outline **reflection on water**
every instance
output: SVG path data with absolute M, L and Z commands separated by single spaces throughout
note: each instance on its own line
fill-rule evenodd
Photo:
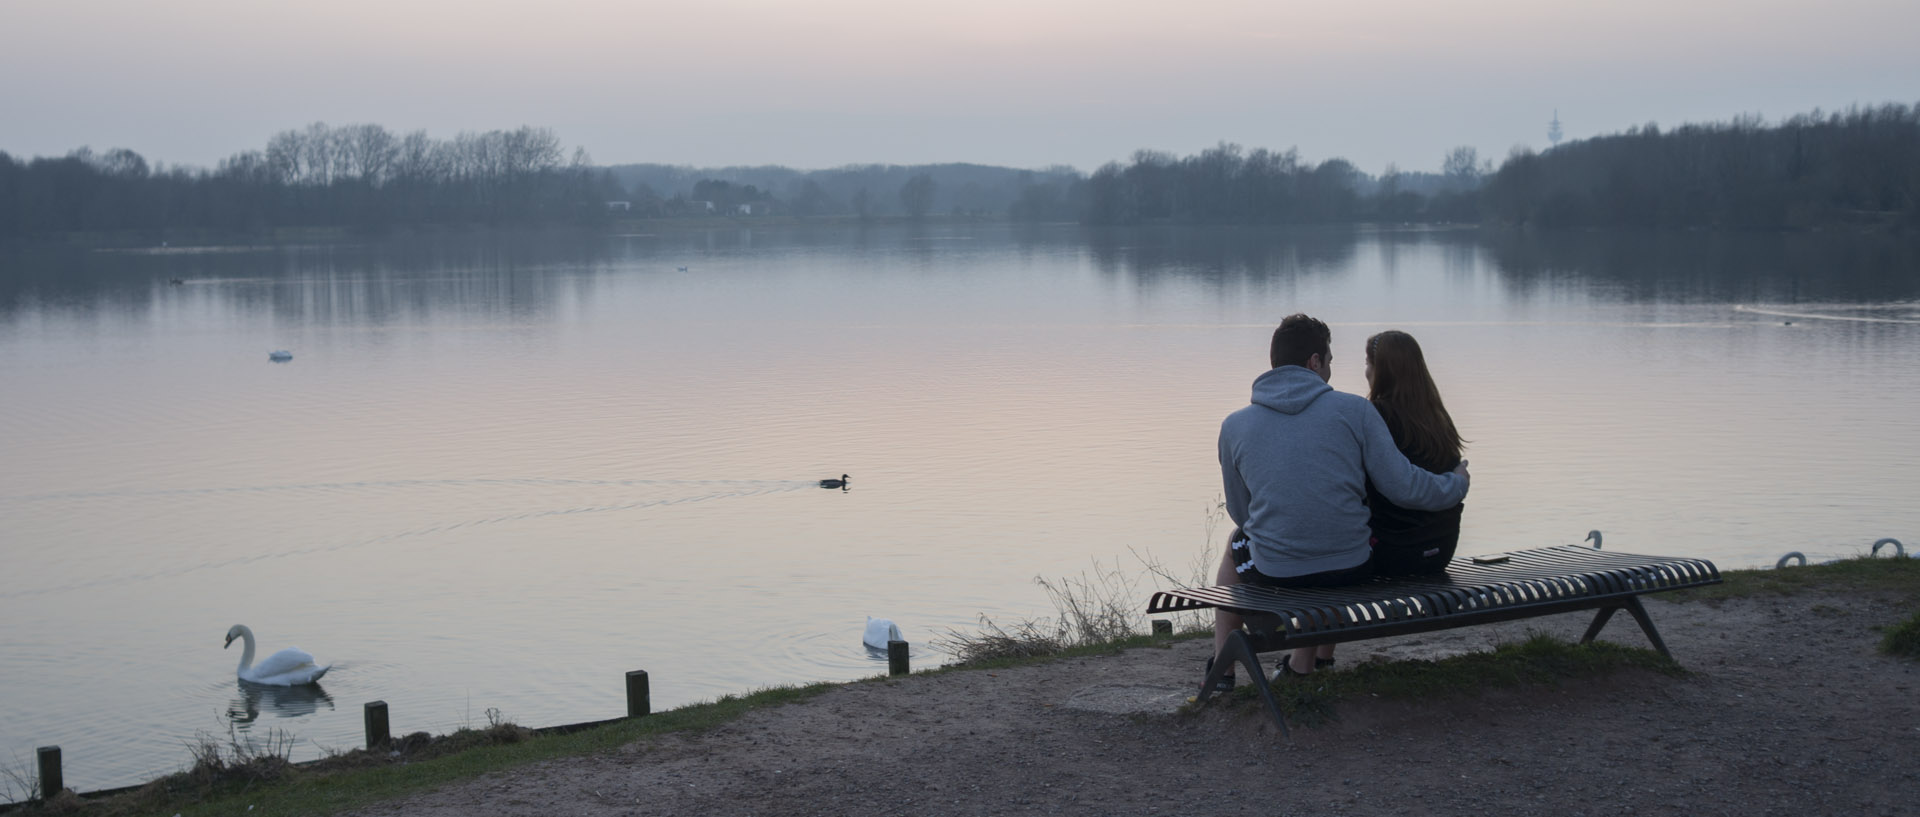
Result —
M 1911 236 L 1838 234 L 1614 232 L 1584 231 L 1564 233 L 1492 232 L 1483 237 L 1502 276 L 1525 291 L 1569 282 L 1604 290 L 1613 298 L 1643 302 L 1868 302 L 1920 298 L 1920 241 Z
M 1145 281 L 1169 276 L 1217 281 L 1237 279 L 1260 280 L 1318 274 L 1335 275 L 1345 273 L 1359 245 L 1359 234 L 1349 225 L 1282 230 L 1236 227 L 1195 227 L 1089 228 L 1082 234 L 1094 260 L 1105 273 L 1134 275 Z
M 292 686 L 265 685 L 236 679 L 238 694 L 228 705 L 227 716 L 242 732 L 265 712 L 276 718 L 294 718 L 311 715 L 322 709 L 331 710 L 335 708 L 333 698 L 317 683 Z
M 608 237 L 561 232 L 429 236 L 352 245 L 259 246 L 198 253 L 182 247 L 159 253 L 36 246 L 0 250 L 0 314 L 54 308 L 134 314 L 163 305 L 217 296 L 240 308 L 298 322 L 369 327 L 402 325 L 456 309 L 486 320 L 547 321 L 557 305 L 592 298 L 595 278 L 614 271 L 667 278 L 699 275 L 711 265 L 683 272 L 681 262 L 703 256 L 792 256 L 798 253 L 861 253 L 918 262 L 1014 248 L 1027 257 L 1085 253 L 1102 272 L 1149 285 L 1164 278 L 1221 281 L 1351 275 L 1358 250 L 1369 247 L 1390 275 L 1406 252 L 1436 251 L 1448 269 L 1465 270 L 1489 263 L 1519 293 L 1570 283 L 1614 300 L 1650 302 L 1868 302 L 1920 298 L 1920 242 L 1909 236 L 1818 233 L 1527 232 L 1440 228 L 1385 230 L 1336 225 L 1310 228 L 1152 226 L 1135 228 L 992 227 L 857 229 L 792 228 L 695 231 Z
M 61 743 L 84 790 L 174 769 L 181 741 L 222 713 L 241 726 L 292 717 L 299 756 L 359 741 L 359 703 L 385 699 L 405 731 L 457 729 L 492 707 L 534 727 L 620 714 L 625 672 L 647 669 L 660 709 L 771 684 L 873 676 L 886 657 L 853 645 L 865 616 L 885 615 L 913 634 L 916 665 L 940 660 L 925 635 L 1047 615 L 1048 599 L 1034 583 L 1136 553 L 1176 566 L 1218 560 L 1205 523 L 1220 491 L 1214 434 L 1264 365 L 1271 326 L 1291 311 L 1315 313 L 1334 326 L 1336 389 L 1364 391 L 1361 341 L 1383 327 L 1417 334 L 1476 464 L 1463 555 L 1570 542 L 1599 527 L 1613 550 L 1706 556 L 1726 567 L 1771 563 L 1788 549 L 1833 559 L 1885 536 L 1920 540 L 1920 462 L 1919 278 L 1912 244 L 1878 236 L 1484 235 L 1460 230 L 933 225 L 749 229 L 620 236 L 445 234 L 351 245 L 117 252 L 40 248 L 0 250 L 0 533 L 12 582 L 0 588 L 0 751 Z M 213 634 L 239 616 L 343 662 L 321 688 L 237 687 Z M 859 472 L 861 491 L 819 491 L 820 478 Z M 142 667 L 137 679 L 96 671 L 102 663 Z

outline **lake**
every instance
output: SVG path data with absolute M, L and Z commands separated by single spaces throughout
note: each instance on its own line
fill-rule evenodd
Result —
M 487 710 L 538 727 L 624 715 L 623 673 L 649 670 L 655 710 L 776 684 L 860 678 L 886 670 L 859 642 L 867 615 L 898 621 L 921 668 L 938 664 L 941 633 L 1054 614 L 1038 578 L 1133 575 L 1144 610 L 1147 561 L 1181 576 L 1218 557 L 1218 421 L 1245 402 L 1279 318 L 1303 310 L 1333 325 L 1335 387 L 1364 393 L 1362 343 L 1371 332 L 1401 327 L 1419 338 L 1468 447 L 1475 480 L 1464 519 L 1462 555 L 1580 541 L 1599 528 L 1609 550 L 1709 557 L 1725 568 L 1771 565 L 1786 550 L 1820 559 L 1859 554 L 1881 536 L 1920 546 L 1920 255 L 1911 241 L 1855 236 L 1592 234 L 1490 237 L 1457 230 L 1159 228 L 1120 230 L 942 223 L 595 235 L 455 235 L 332 246 L 0 250 L 0 538 L 6 574 L 0 596 L 0 762 L 25 772 L 38 745 L 63 746 L 68 784 L 82 790 L 133 783 L 182 768 L 196 732 L 291 735 L 296 760 L 360 743 L 362 703 L 387 700 L 396 733 L 487 724 Z M 233 623 L 250 624 L 264 654 L 296 644 L 336 664 L 318 688 L 243 689 L 222 638 Z M 850 491 L 817 487 L 846 472 Z

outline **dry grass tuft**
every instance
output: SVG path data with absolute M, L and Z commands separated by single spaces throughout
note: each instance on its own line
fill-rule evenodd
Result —
M 1004 626 L 982 615 L 976 632 L 950 630 L 935 639 L 936 647 L 953 656 L 959 666 L 1054 655 L 1073 649 L 1118 644 L 1143 634 L 1145 627 L 1143 612 L 1147 597 L 1156 589 L 1207 585 L 1219 553 L 1214 541 L 1225 520 L 1224 503 L 1217 500 L 1209 505 L 1205 520 L 1206 546 L 1191 564 L 1188 576 L 1177 576 L 1154 558 L 1132 550 L 1131 556 L 1142 565 L 1137 572 L 1124 572 L 1117 562 L 1109 566 L 1096 560 L 1092 569 L 1075 577 L 1034 580 L 1046 593 L 1057 614 L 1051 619 L 1026 619 Z M 1197 632 L 1211 627 L 1211 618 L 1194 612 L 1174 615 L 1176 631 Z

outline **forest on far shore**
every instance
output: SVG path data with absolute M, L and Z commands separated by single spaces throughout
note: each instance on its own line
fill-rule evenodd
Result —
M 1663 129 L 1651 124 L 1536 151 L 1517 147 L 1497 165 L 1466 146 L 1445 153 L 1439 172 L 1403 172 L 1392 165 L 1374 176 L 1339 158 L 1310 162 L 1296 152 L 1224 144 L 1186 157 L 1146 149 L 1085 175 L 1068 166 L 1029 170 L 958 163 L 920 166 L 860 165 L 811 172 L 779 167 L 694 168 L 665 165 L 594 166 L 582 148 L 568 152 L 552 130 L 530 127 L 433 139 L 421 130 L 398 135 L 378 125 L 312 126 L 277 133 L 262 150 L 241 152 L 210 169 L 154 164 L 133 151 L 78 149 L 63 157 L 22 160 L 0 151 L 0 239 L 119 233 L 163 236 L 173 231 L 245 235 L 285 228 L 327 227 L 363 231 L 471 226 L 605 225 L 616 220 L 676 218 L 982 218 L 1096 224 L 1482 223 L 1514 227 L 1790 230 L 1846 225 L 1898 231 L 1920 229 L 1920 105 L 1887 104 L 1797 115 L 1770 125 L 1756 116 Z

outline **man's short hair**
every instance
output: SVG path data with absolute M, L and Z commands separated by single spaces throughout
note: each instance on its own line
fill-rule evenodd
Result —
M 1325 362 L 1330 356 L 1330 329 L 1321 321 L 1303 314 L 1297 313 L 1284 318 L 1273 334 L 1270 351 L 1270 360 L 1272 367 L 1276 368 L 1287 365 L 1305 366 L 1312 355 L 1319 354 Z

